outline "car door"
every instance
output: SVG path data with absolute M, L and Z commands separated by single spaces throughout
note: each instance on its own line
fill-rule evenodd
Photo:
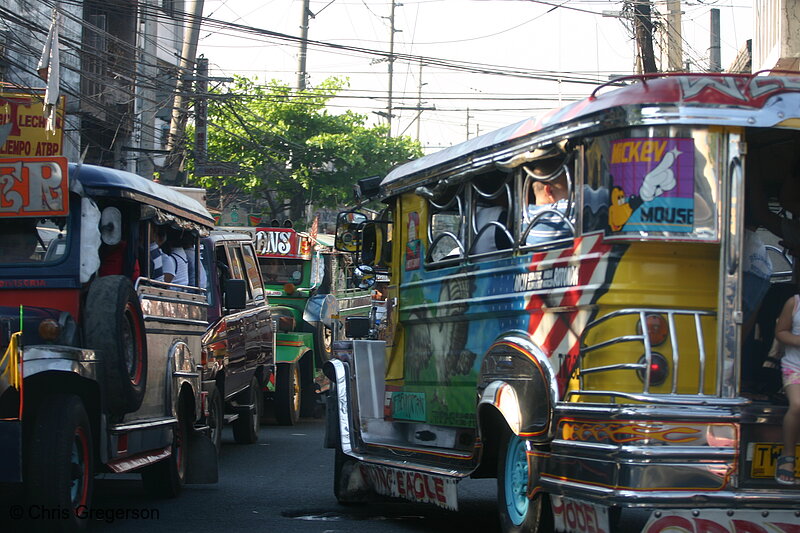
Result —
M 248 282 L 248 286 L 252 299 L 250 303 L 253 312 L 247 316 L 248 323 L 246 327 L 248 334 L 247 340 L 248 362 L 255 366 L 266 364 L 271 364 L 274 360 L 274 335 L 270 309 L 266 296 L 258 262 L 252 243 L 242 243 L 241 249 L 244 266 L 244 273 Z
M 249 377 L 246 373 L 246 335 L 243 318 L 246 311 L 240 310 L 231 310 L 226 308 L 223 301 L 222 318 L 227 344 L 227 359 L 225 363 L 226 385 L 225 389 L 227 397 L 249 385 Z M 224 279 L 243 279 L 243 271 L 242 260 L 235 253 L 237 242 L 224 241 L 218 242 L 215 249 L 216 255 L 217 268 L 221 273 L 220 285 L 224 288 Z

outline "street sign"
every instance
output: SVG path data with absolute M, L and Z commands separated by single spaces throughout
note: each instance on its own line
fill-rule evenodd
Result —
M 238 163 L 232 162 L 216 162 L 208 161 L 206 162 L 197 162 L 195 168 L 194 174 L 197 176 L 235 176 L 239 174 L 240 169 Z

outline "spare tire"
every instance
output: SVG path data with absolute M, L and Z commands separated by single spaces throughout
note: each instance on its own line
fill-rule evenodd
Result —
M 100 370 L 104 393 L 106 410 L 110 414 L 120 415 L 138 410 L 143 400 L 146 388 L 147 374 L 147 347 L 143 317 L 139 300 L 128 277 L 115 275 L 96 278 L 90 287 L 85 304 L 83 329 L 87 348 L 97 351 L 102 362 Z

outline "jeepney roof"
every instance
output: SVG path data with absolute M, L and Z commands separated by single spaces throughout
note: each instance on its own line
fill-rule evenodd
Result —
M 79 181 L 87 192 L 94 195 L 103 196 L 128 197 L 209 227 L 214 226 L 214 219 L 204 206 L 196 200 L 180 192 L 127 171 L 94 165 L 70 163 L 69 168 L 70 179 Z
M 498 153 L 498 147 L 505 145 L 512 149 L 517 145 L 523 150 L 553 139 L 566 125 L 578 125 L 589 117 L 613 108 L 655 106 L 670 107 L 689 110 L 693 108 L 717 108 L 725 111 L 725 125 L 758 126 L 773 126 L 785 119 L 784 115 L 777 109 L 765 118 L 773 123 L 754 123 L 753 110 L 764 108 L 767 100 L 779 93 L 800 92 L 800 72 L 793 77 L 777 76 L 759 76 L 750 74 L 660 74 L 620 78 L 596 88 L 589 97 L 536 117 L 532 117 L 398 166 L 388 173 L 381 182 L 379 196 L 386 196 L 411 189 L 425 181 L 425 176 L 436 170 L 447 170 L 456 163 L 464 165 L 464 161 L 479 161 L 485 153 Z M 686 120 L 698 123 L 722 123 L 720 114 L 700 117 L 690 111 L 683 115 L 679 111 L 672 121 Z M 638 82 L 598 94 L 600 89 L 634 78 Z M 799 116 L 796 109 L 790 116 Z

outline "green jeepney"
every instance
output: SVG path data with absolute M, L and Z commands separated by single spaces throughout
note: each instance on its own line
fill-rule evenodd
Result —
M 327 393 L 329 382 L 320 369 L 332 354 L 332 342 L 344 337 L 343 319 L 351 315 L 367 315 L 371 308 L 370 290 L 352 288 L 351 255 L 338 252 L 332 246 L 334 236 L 306 234 L 291 228 L 273 227 L 257 227 L 255 231 L 254 240 L 267 295 L 272 307 L 272 314 L 277 323 L 275 369 L 267 385 L 266 398 L 273 408 L 277 422 L 283 425 L 293 425 L 300 416 L 314 416 L 317 406 L 322 407 L 321 395 Z

